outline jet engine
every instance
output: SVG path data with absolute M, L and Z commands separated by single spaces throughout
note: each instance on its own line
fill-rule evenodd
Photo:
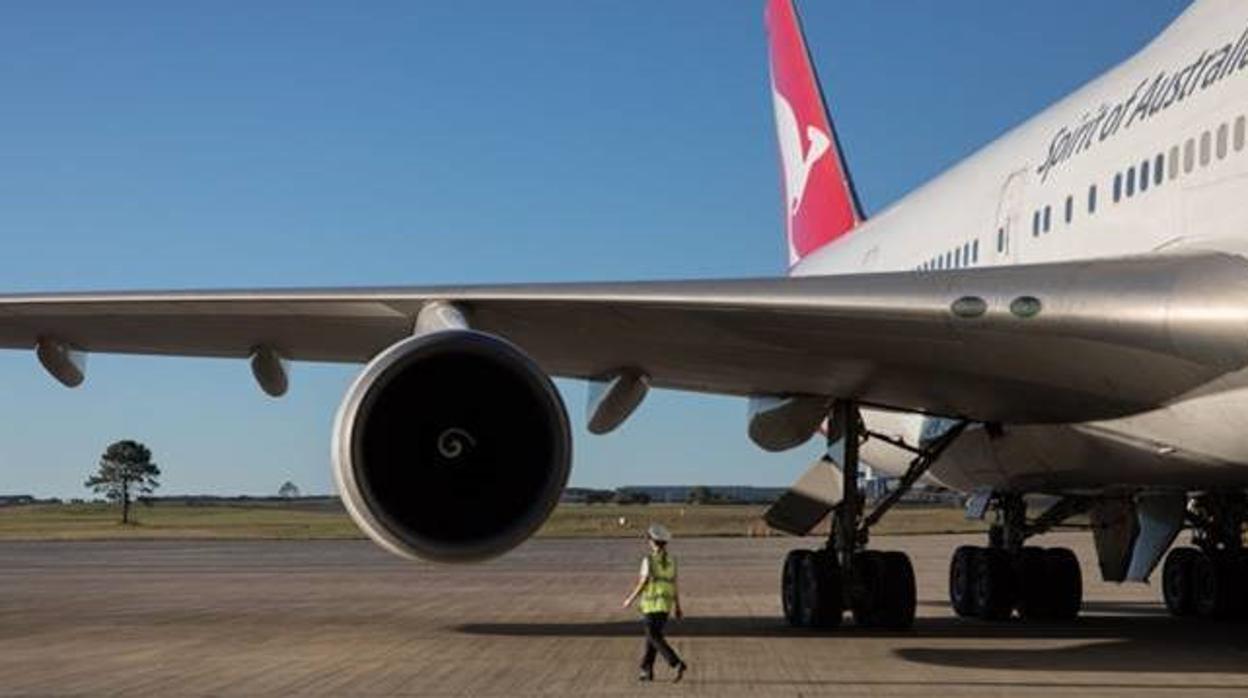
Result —
M 475 561 L 504 553 L 530 537 L 547 518 L 564 490 L 571 464 L 571 437 L 564 403 L 552 382 L 525 353 L 499 337 L 470 330 L 454 329 L 418 335 L 396 343 L 373 359 L 350 387 L 339 410 L 334 430 L 333 465 L 339 490 L 352 519 L 377 543 L 402 556 L 449 562 Z

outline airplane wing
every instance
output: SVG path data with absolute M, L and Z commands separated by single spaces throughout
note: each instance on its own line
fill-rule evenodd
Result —
M 856 399 L 865 404 L 1004 422 L 1066 422 L 1108 418 L 1155 408 L 1192 391 L 1216 389 L 1217 378 L 1248 366 L 1248 259 L 1211 253 L 934 272 L 736 280 L 265 291 L 147 292 L 0 296 L 0 348 L 33 349 L 41 340 L 84 351 L 245 358 L 259 345 L 295 361 L 363 362 L 413 332 L 414 319 L 426 302 L 452 302 L 466 315 L 472 328 L 504 337 L 522 348 L 553 376 L 596 378 L 627 367 L 643 371 L 655 387 L 738 395 L 819 395 Z

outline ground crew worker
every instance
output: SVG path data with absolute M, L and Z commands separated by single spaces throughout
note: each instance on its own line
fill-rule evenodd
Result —
M 666 547 L 671 538 L 670 532 L 661 524 L 652 524 L 647 531 L 649 554 L 643 558 L 638 582 L 623 604 L 624 608 L 630 608 L 640 595 L 640 610 L 644 617 L 645 643 L 640 668 L 639 681 L 653 681 L 653 667 L 657 654 L 661 654 L 665 660 L 676 672 L 673 681 L 679 683 L 688 667 L 666 641 L 663 632 L 670 613 L 678 619 L 683 617 L 678 590 L 676 561 L 668 552 Z

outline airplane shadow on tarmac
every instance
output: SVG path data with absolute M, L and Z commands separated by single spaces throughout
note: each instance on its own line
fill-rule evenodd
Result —
M 1084 605 L 1085 613 L 1117 615 L 1090 615 L 1065 623 L 989 622 L 951 617 L 919 617 L 910 631 L 887 631 L 857 628 L 849 622 L 837 629 L 818 631 L 790 628 L 777 618 L 755 617 L 691 617 L 672 623 L 672 637 L 813 638 L 895 638 L 898 647 L 892 651 L 902 660 L 958 668 L 1057 672 L 1080 671 L 1153 673 L 1194 672 L 1248 674 L 1248 623 L 1218 622 L 1169 617 L 1157 603 L 1089 602 Z M 452 630 L 473 635 L 528 637 L 630 637 L 640 635 L 639 621 L 609 621 L 605 622 L 531 623 L 474 623 L 455 626 Z M 923 640 L 983 640 L 982 645 L 949 647 L 936 643 L 925 647 Z M 1058 647 L 1033 647 L 1007 640 L 1070 641 Z M 925 606 L 948 605 L 928 601 Z

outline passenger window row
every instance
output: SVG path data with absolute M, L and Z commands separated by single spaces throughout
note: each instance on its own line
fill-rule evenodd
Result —
M 1144 159 L 1115 174 L 1112 183 L 1112 201 L 1116 203 L 1161 185 L 1167 180 L 1174 180 L 1181 174 L 1191 173 L 1197 166 L 1205 167 L 1215 159 L 1223 160 L 1230 151 L 1239 152 L 1245 148 L 1248 128 L 1248 120 L 1242 115 L 1234 120 L 1233 124 L 1223 123 L 1216 128 L 1187 139 L 1182 145 L 1173 145 L 1169 150 Z M 1047 205 L 1032 212 L 1032 233 L 1035 238 L 1052 229 L 1052 207 Z M 1087 190 L 1086 211 L 1089 215 L 1097 212 L 1097 184 L 1091 184 Z M 1074 196 L 1067 196 L 1062 207 L 1062 219 L 1069 225 L 1074 218 Z
M 931 259 L 916 267 L 917 271 L 939 270 L 965 268 L 978 263 L 979 253 L 979 240 L 975 239 L 967 242 Z

